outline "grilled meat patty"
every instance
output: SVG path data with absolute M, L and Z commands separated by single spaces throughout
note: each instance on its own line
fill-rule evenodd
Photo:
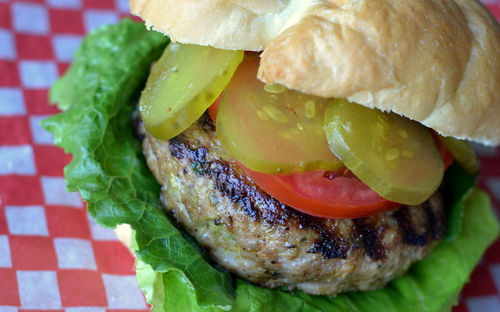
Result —
M 206 114 L 186 131 L 169 141 L 160 141 L 147 134 L 142 125 L 138 127 L 143 140 L 143 149 L 148 165 L 162 187 L 161 199 L 166 209 L 207 251 L 214 260 L 225 268 L 254 283 L 268 287 L 286 286 L 291 289 L 298 288 L 308 293 L 330 295 L 352 290 L 367 290 L 381 287 L 392 279 L 404 273 L 412 263 L 425 257 L 443 236 L 445 227 L 444 209 L 439 194 L 433 195 L 427 202 L 417 206 L 406 206 L 394 211 L 380 213 L 371 217 L 338 220 L 313 217 L 294 210 L 270 196 L 253 182 L 219 143 L 213 123 Z

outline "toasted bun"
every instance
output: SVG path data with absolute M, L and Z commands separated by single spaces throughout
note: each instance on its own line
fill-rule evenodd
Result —
M 418 121 L 444 135 L 473 140 L 489 145 L 500 144 L 500 26 L 481 4 L 473 0 L 384 0 L 358 1 L 336 0 L 214 0 L 208 1 L 186 0 L 131 0 L 132 13 L 142 16 L 148 26 L 167 34 L 175 41 L 205 45 L 228 49 L 264 50 L 258 75 L 265 83 L 279 83 L 302 92 L 319 96 L 344 98 L 368 107 L 394 112 Z

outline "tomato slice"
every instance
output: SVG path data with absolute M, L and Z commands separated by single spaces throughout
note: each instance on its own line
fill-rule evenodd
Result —
M 324 113 L 331 100 L 323 98 L 307 95 L 298 91 L 292 90 L 278 84 L 265 84 L 256 78 L 260 58 L 256 55 L 246 57 L 237 69 L 230 82 L 226 87 L 218 110 L 216 124 L 218 137 L 222 146 L 239 162 L 252 170 L 272 174 L 279 173 L 284 174 L 317 170 L 340 170 L 344 168 L 343 164 L 330 149 L 323 127 Z
M 454 159 L 454 157 L 450 150 L 446 147 L 445 143 L 442 141 L 437 133 L 433 131 L 431 131 L 434 141 L 443 161 L 445 170 L 451 165 Z
M 319 170 L 299 173 L 285 174 L 267 174 L 253 171 L 240 164 L 248 176 L 260 187 L 277 200 L 297 210 L 312 216 L 337 219 L 363 217 L 393 209 L 398 208 L 401 204 L 384 199 L 346 169 L 340 172 L 327 171 Z M 440 140 L 434 135 L 437 147 L 443 159 L 446 168 L 452 163 L 453 157 Z M 220 100 L 220 96 L 209 109 L 210 118 L 215 122 Z
M 217 113 L 222 96 L 222 92 L 208 109 L 209 114 L 215 126 Z
M 372 190 L 368 186 L 352 175 L 350 171 L 346 170 L 342 172 L 322 171 L 312 171 L 301 173 L 279 175 L 256 172 L 242 166 L 246 173 L 252 180 L 269 194 L 281 202 L 295 209 L 310 215 L 328 218 L 353 218 L 371 215 L 401 206 L 400 204 L 386 200 Z
M 381 197 L 353 175 L 349 170 L 338 172 L 320 170 L 290 174 L 269 174 L 253 171 L 239 164 L 253 181 L 269 194 L 281 202 L 299 211 L 315 216 L 329 218 L 353 218 L 366 216 L 397 207 L 401 204 L 389 201 Z M 208 110 L 211 118 L 215 122 L 221 97 L 220 95 Z
M 269 194 L 281 202 L 295 209 L 310 215 L 328 218 L 349 218 L 364 217 L 399 207 L 401 204 L 384 199 L 356 177 L 347 169 L 341 172 L 323 171 L 314 171 L 282 175 L 275 175 L 256 172 L 240 165 L 252 180 Z M 437 147 L 442 156 L 445 168 L 449 167 L 453 161 L 453 155 L 435 135 Z

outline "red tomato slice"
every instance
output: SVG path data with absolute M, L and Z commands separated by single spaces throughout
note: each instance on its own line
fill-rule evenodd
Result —
M 253 171 L 243 167 L 247 175 L 258 185 L 273 197 L 285 204 L 307 214 L 320 217 L 333 218 L 351 218 L 367 216 L 383 211 L 398 207 L 400 204 L 389 201 L 381 197 L 353 175 L 348 169 L 344 173 L 340 173 L 321 171 L 313 171 L 295 174 L 279 175 L 266 174 Z
M 222 95 L 222 92 L 221 94 L 208 109 L 209 113 L 210 116 L 215 126 L 217 113 L 218 110 Z
M 258 185 L 269 194 L 281 202 L 299 211 L 315 216 L 329 218 L 353 218 L 362 217 L 397 208 L 400 204 L 384 199 L 356 177 L 347 169 L 342 172 L 314 171 L 282 175 L 267 174 L 253 171 L 240 164 L 248 176 Z M 453 157 L 440 140 L 434 135 L 437 147 L 441 154 L 446 168 L 452 163 Z M 209 113 L 213 121 L 215 121 L 220 100 L 220 96 L 209 109 Z
M 452 163 L 454 158 L 452 153 L 447 149 L 445 145 L 436 133 L 437 132 L 431 131 L 432 134 L 437 148 L 440 153 L 444 163 L 445 171 Z

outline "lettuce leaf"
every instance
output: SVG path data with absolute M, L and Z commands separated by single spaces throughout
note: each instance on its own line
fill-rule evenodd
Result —
M 463 207 L 469 193 L 477 183 L 476 174 L 470 174 L 463 170 L 457 163 L 453 163 L 446 171 L 444 181 L 446 182 L 441 189 L 445 200 L 446 207 L 449 207 L 447 215 L 447 223 L 445 239 L 449 241 L 455 239 L 459 234 L 461 230 L 463 217 Z
M 137 257 L 137 271 L 138 281 L 154 311 L 335 311 L 442 311 L 450 309 L 472 270 L 489 244 L 497 237 L 499 228 L 486 194 L 478 189 L 465 194 L 459 191 L 457 196 L 462 202 L 458 214 L 464 216 L 454 233 L 455 238 L 441 243 L 429 257 L 413 266 L 407 275 L 395 280 L 382 290 L 343 294 L 334 298 L 323 296 L 311 296 L 298 291 L 291 292 L 261 288 L 213 267 L 197 244 L 176 227 L 163 211 L 158 199 L 160 187 L 146 167 L 139 141 L 135 136 L 131 117 L 150 65 L 160 55 L 169 40 L 157 33 L 147 31 L 142 24 L 125 20 L 117 25 L 99 29 L 84 40 L 68 73 L 53 86 L 50 99 L 65 111 L 45 121 L 42 125 L 54 134 L 55 143 L 73 155 L 73 160 L 64 170 L 69 191 L 79 191 L 87 203 L 90 214 L 102 225 L 112 227 L 124 223 L 130 224 L 135 233 L 134 247 Z M 456 179 L 463 179 L 459 173 Z
M 167 38 L 156 32 L 147 31 L 143 24 L 124 20 L 117 25 L 101 28 L 84 39 L 67 74 L 55 84 L 51 92 L 51 101 L 56 103 L 65 111 L 44 121 L 42 125 L 53 134 L 55 143 L 73 155 L 73 160 L 65 169 L 65 177 L 69 191 L 77 190 L 88 204 L 89 213 L 100 224 L 109 227 L 124 223 L 130 224 L 135 231 L 138 247 L 137 256 L 159 272 L 177 271 L 185 275 L 194 287 L 199 305 L 229 307 L 234 301 L 235 292 L 232 278 L 229 273 L 217 270 L 206 261 L 198 246 L 186 238 L 184 233 L 180 232 L 166 216 L 159 200 L 160 187 L 146 166 L 139 142 L 134 133 L 131 116 L 140 91 L 145 83 L 151 63 L 159 57 L 168 42 Z
M 353 292 L 332 297 L 307 295 L 299 291 L 291 292 L 261 288 L 238 278 L 236 303 L 231 311 L 239 312 L 248 311 L 254 312 L 269 311 L 283 312 L 302 311 L 360 312 L 365 311 L 420 311 L 449 311 L 456 302 L 462 287 L 468 280 L 470 274 L 486 249 L 499 234 L 499 226 L 486 193 L 477 189 L 469 192 L 463 204 L 463 219 L 461 231 L 454 240 L 441 242 L 428 257 L 412 266 L 408 273 L 388 284 L 384 289 L 365 292 Z M 153 271 L 150 266 L 137 259 L 137 277 L 141 288 L 145 291 L 146 297 L 153 307 L 153 312 L 168 311 L 206 311 L 195 305 L 196 301 L 193 291 L 183 279 L 183 275 L 171 274 L 163 274 Z M 154 275 L 154 282 L 144 280 L 146 275 Z M 176 297 L 168 297 L 168 293 L 177 293 Z M 182 305 L 178 304 L 181 297 Z

